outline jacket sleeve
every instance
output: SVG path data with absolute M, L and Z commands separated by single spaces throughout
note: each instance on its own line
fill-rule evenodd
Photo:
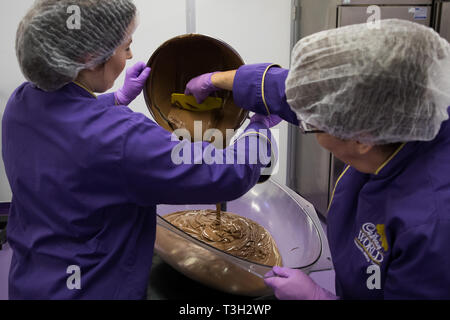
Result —
M 276 114 L 286 121 L 298 126 L 299 124 L 296 114 L 291 109 L 287 101 L 285 90 L 285 84 L 289 71 L 273 64 L 257 64 L 253 65 L 246 65 L 239 68 L 236 74 L 233 87 L 233 94 L 236 104 L 245 109 L 264 115 Z
M 227 149 L 219 150 L 207 143 L 192 143 L 188 140 L 180 141 L 176 136 L 160 127 L 155 123 L 142 115 L 135 115 L 131 121 L 124 140 L 122 163 L 123 178 L 126 183 L 126 191 L 131 202 L 141 205 L 164 204 L 212 204 L 233 200 L 238 198 L 250 190 L 257 182 L 263 169 L 271 162 L 270 156 L 276 147 L 269 130 L 262 124 L 258 123 L 251 124 L 235 143 Z M 264 154 L 268 155 L 259 157 L 255 161 L 255 155 Z
M 450 275 L 449 271 L 450 261 L 450 257 L 447 246 L 450 242 L 450 221 L 443 220 L 436 223 L 423 224 L 412 228 L 400 234 L 397 238 L 392 254 L 394 258 L 390 265 L 386 276 L 384 288 L 385 299 L 450 299 Z

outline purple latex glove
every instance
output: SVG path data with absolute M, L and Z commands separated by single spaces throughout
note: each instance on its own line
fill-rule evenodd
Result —
M 279 116 L 275 115 L 265 116 L 259 114 L 255 114 L 251 119 L 250 123 L 259 122 L 264 124 L 269 128 L 271 128 L 279 124 L 282 120 Z
M 214 74 L 219 72 L 212 73 L 204 74 L 191 80 L 186 86 L 185 95 L 193 95 L 196 99 L 198 103 L 202 103 L 212 93 L 221 90 L 221 89 L 214 86 L 211 79 Z
M 138 62 L 133 66 L 128 69 L 127 68 L 124 86 L 115 93 L 115 97 L 117 102 L 122 105 L 129 105 L 133 100 L 137 98 L 142 91 L 148 78 L 150 74 L 151 70 L 144 62 Z
M 270 272 L 265 275 L 265 279 L 264 281 L 267 286 L 273 289 L 276 297 L 280 300 L 335 300 L 339 298 L 332 294 L 318 285 L 308 276 L 300 270 L 286 268 L 275 266 Z

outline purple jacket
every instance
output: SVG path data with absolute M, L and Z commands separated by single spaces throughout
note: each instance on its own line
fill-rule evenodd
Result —
M 12 94 L 3 116 L 3 159 L 13 196 L 8 227 L 8 240 L 13 252 L 9 283 L 10 299 L 141 299 L 146 298 L 148 279 L 151 268 L 156 226 L 156 205 L 161 204 L 212 204 L 236 199 L 247 192 L 258 181 L 263 163 L 249 164 L 248 155 L 254 151 L 255 140 L 264 140 L 270 154 L 270 144 L 257 132 L 268 129 L 262 124 L 256 122 L 250 125 L 243 140 L 246 144 L 246 164 L 213 165 L 173 164 L 171 153 L 181 143 L 172 141 L 171 134 L 143 115 L 132 111 L 126 106 L 114 106 L 114 94 L 101 95 L 97 98 L 84 89 L 73 83 L 53 93 L 45 93 L 26 82 Z M 194 149 L 206 148 L 208 144 L 183 142 L 192 153 L 192 160 L 198 160 Z M 237 143 L 230 150 L 236 155 Z M 270 130 L 265 136 L 270 139 Z
M 450 250 L 446 249 L 450 242 L 450 121 L 445 121 L 442 126 L 438 136 L 431 142 L 412 142 L 402 145 L 379 169 L 376 174 L 363 174 L 350 167 L 346 168 L 338 181 L 328 214 L 327 226 L 328 238 L 336 275 L 336 292 L 343 299 L 450 299 Z M 288 70 L 272 67 L 268 69 L 269 64 L 244 66 L 238 71 L 235 81 L 235 100 L 241 105 L 263 114 L 267 114 L 267 109 L 292 123 L 298 123 L 294 113 L 287 104 L 284 92 Z M 260 96 L 244 94 L 248 92 L 261 92 L 263 86 L 266 104 Z

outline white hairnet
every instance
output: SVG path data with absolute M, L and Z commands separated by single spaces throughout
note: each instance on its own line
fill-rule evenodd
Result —
M 128 29 L 136 15 L 136 7 L 131 0 L 37 0 L 21 22 L 17 31 L 16 42 L 16 52 L 22 72 L 28 80 L 45 91 L 54 91 L 75 80 L 79 72 L 84 69 L 90 69 L 107 61 L 126 38 Z M 74 5 L 79 7 L 79 28 L 71 28 L 68 22 L 72 14 L 78 14 L 69 8 Z
M 355 140 L 376 145 L 412 141 L 428 141 L 435 138 L 443 121 L 448 119 L 447 109 L 450 104 L 450 44 L 431 29 L 412 22 L 393 19 L 381 21 L 379 29 L 372 29 L 366 24 L 355 25 L 321 32 L 302 39 L 293 49 L 293 64 L 286 83 L 286 93 L 289 104 L 300 120 L 341 139 Z

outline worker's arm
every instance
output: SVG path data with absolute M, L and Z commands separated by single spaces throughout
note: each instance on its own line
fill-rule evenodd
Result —
M 233 89 L 235 79 L 237 71 L 238 70 L 233 70 L 231 71 L 214 73 L 211 77 L 212 84 L 216 87 L 225 90 L 232 91 Z
M 271 160 L 270 156 L 276 148 L 269 129 L 261 122 L 252 122 L 237 143 L 224 150 L 219 150 L 207 143 L 192 143 L 186 140 L 181 142 L 173 135 L 142 115 L 135 114 L 130 122 L 125 134 L 121 168 L 126 186 L 127 198 L 132 202 L 143 206 L 153 204 L 212 204 L 236 199 L 248 192 L 258 181 L 261 174 L 261 170 L 267 166 Z
M 196 96 L 197 100 L 202 100 L 208 96 L 213 92 L 219 90 L 232 90 L 235 103 L 244 109 L 264 115 L 278 115 L 283 119 L 293 124 L 298 125 L 297 115 L 291 109 L 287 102 L 285 91 L 285 83 L 289 70 L 281 68 L 277 65 L 265 64 L 244 65 L 237 70 L 207 74 L 201 76 L 194 79 L 188 83 L 186 93 Z
M 285 90 L 285 83 L 289 70 L 283 69 L 275 65 L 265 64 L 257 64 L 243 66 L 237 70 L 233 85 L 233 95 L 236 104 L 251 111 L 265 115 L 274 114 L 291 123 L 297 125 L 299 124 L 296 115 L 291 109 L 287 102 Z

